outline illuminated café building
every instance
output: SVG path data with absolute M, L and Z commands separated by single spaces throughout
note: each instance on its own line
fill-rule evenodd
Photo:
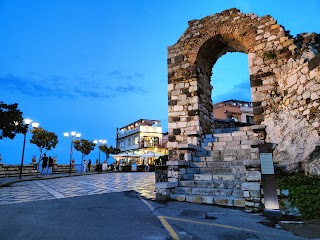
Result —
M 167 154 L 166 144 L 167 142 L 167 134 L 163 134 L 160 120 L 139 119 L 139 120 L 117 129 L 117 147 L 121 152 L 115 156 L 112 156 L 120 163 L 124 163 L 129 164 L 134 161 L 138 164 L 153 164 L 154 159 L 158 158 L 159 155 L 163 155 Z M 143 158 L 139 155 L 148 154 L 149 152 L 152 156 L 152 152 L 157 155 L 157 157 L 153 156 L 154 157 Z

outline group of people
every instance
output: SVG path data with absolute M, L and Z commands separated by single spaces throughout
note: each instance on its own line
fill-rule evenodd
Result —
M 85 172 L 88 170 L 90 173 L 91 165 L 91 159 L 89 159 L 87 163 L 85 159 L 83 162 L 83 167 L 82 171 Z
M 52 175 L 53 173 L 53 159 L 50 155 L 49 157 L 45 154 L 44 154 L 41 160 L 42 160 L 42 169 L 40 174 L 43 175 L 47 175 L 49 170 L 49 174 Z

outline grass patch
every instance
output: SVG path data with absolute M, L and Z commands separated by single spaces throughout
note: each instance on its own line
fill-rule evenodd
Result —
M 320 177 L 315 177 L 307 176 L 302 173 L 295 173 L 294 175 L 284 176 L 277 180 L 277 184 L 279 189 L 289 189 L 289 199 L 292 204 L 298 208 L 303 218 L 308 219 L 320 219 Z

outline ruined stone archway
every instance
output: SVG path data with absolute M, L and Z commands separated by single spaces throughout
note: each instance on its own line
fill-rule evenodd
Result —
M 312 154 L 319 143 L 319 119 L 320 77 L 319 73 L 320 49 L 320 39 L 318 34 L 302 34 L 294 38 L 270 16 L 259 17 L 254 14 L 245 14 L 236 9 L 230 9 L 221 13 L 209 16 L 199 20 L 190 21 L 188 28 L 176 44 L 168 48 L 168 72 L 169 140 L 168 147 L 170 160 L 192 160 L 193 154 L 204 135 L 211 132 L 213 123 L 210 80 L 212 67 L 219 57 L 228 52 L 238 51 L 248 54 L 251 90 L 255 117 L 255 124 L 266 124 L 267 141 L 278 144 L 275 153 L 275 161 L 290 167 L 295 166 L 297 162 L 303 162 L 307 171 L 319 174 L 320 170 L 320 164 L 317 158 L 318 154 Z

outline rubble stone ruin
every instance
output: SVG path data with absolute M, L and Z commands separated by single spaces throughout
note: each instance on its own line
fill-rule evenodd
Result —
M 259 144 L 266 143 L 277 144 L 272 156 L 275 163 L 290 172 L 300 167 L 309 174 L 320 175 L 319 123 L 320 119 L 320 35 L 315 33 L 303 33 L 294 37 L 269 15 L 261 17 L 251 13 L 245 14 L 236 9 L 230 9 L 220 13 L 208 16 L 200 20 L 188 21 L 189 27 L 173 46 L 168 47 L 168 72 L 169 142 L 168 183 L 157 186 L 157 196 L 164 196 L 183 201 L 210 203 L 234 206 L 245 206 L 257 210 L 261 201 L 260 191 Z M 211 97 L 213 87 L 210 82 L 213 67 L 217 60 L 228 52 L 240 52 L 248 54 L 251 90 L 254 112 L 254 126 L 241 128 L 231 133 L 213 134 L 213 111 Z M 226 191 L 221 190 L 222 185 Z

